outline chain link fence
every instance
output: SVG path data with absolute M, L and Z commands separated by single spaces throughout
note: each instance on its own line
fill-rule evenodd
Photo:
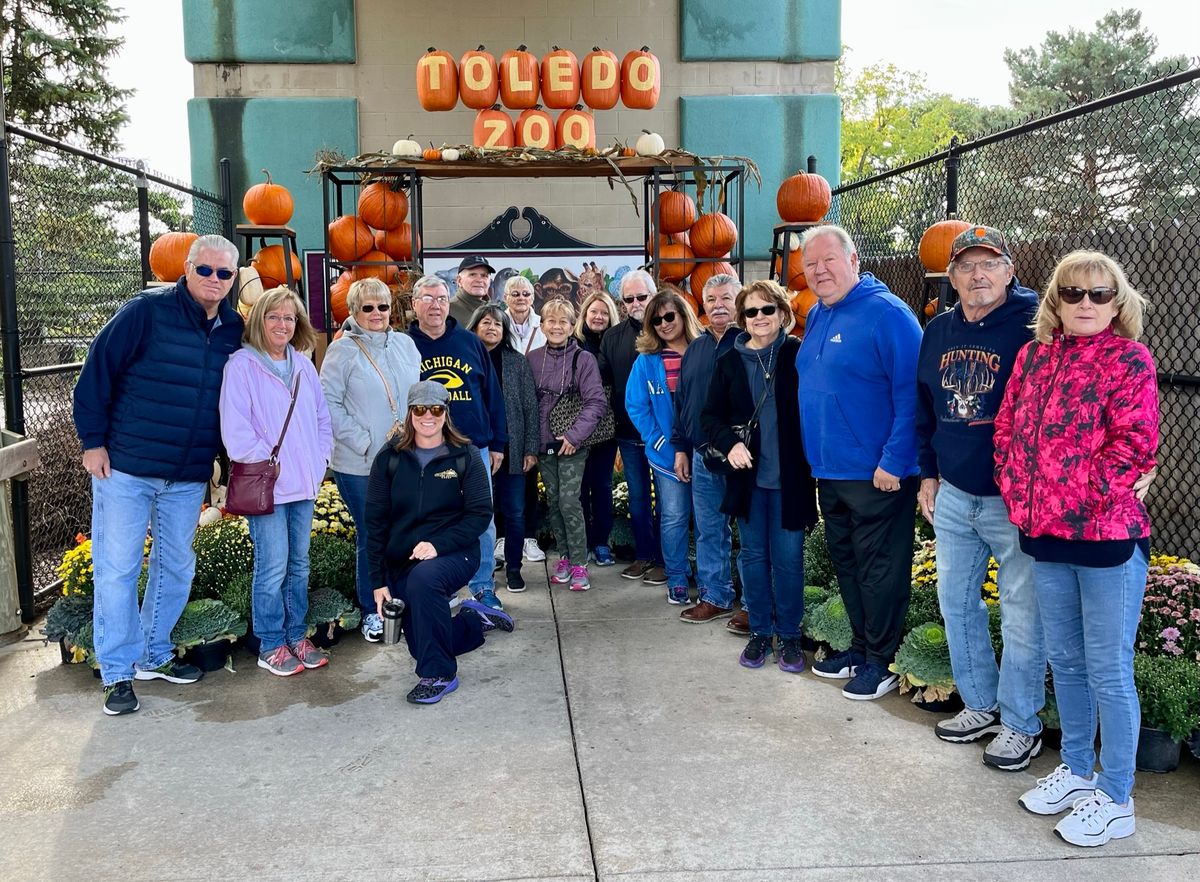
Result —
M 1149 500 L 1156 549 L 1200 559 L 1200 432 L 1200 225 L 1200 69 L 1190 69 L 1095 102 L 962 144 L 896 170 L 844 185 L 835 190 L 831 217 L 849 230 L 858 247 L 861 269 L 875 274 L 920 315 L 937 292 L 938 278 L 927 276 L 916 252 L 922 234 L 930 225 L 949 216 L 999 228 L 1009 236 L 1018 280 L 1027 287 L 1042 291 L 1058 258 L 1079 247 L 1100 250 L 1117 259 L 1150 302 L 1143 339 L 1157 359 L 1161 411 L 1159 472 Z

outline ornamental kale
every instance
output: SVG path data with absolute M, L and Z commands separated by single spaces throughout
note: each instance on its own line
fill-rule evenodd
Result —
M 835 651 L 840 652 L 849 648 L 853 637 L 852 630 L 843 600 L 840 596 L 835 595 L 806 611 L 803 624 L 804 630 L 811 639 L 826 643 Z
M 247 621 L 221 601 L 209 598 L 189 601 L 171 633 L 171 639 L 180 655 L 189 648 L 204 643 L 226 640 L 233 641 L 247 632 Z
M 895 661 L 889 666 L 889 670 L 900 675 L 900 692 L 914 691 L 913 701 L 946 700 L 955 689 L 951 665 L 949 648 L 944 627 L 936 622 L 926 622 L 909 632 L 898 650 Z

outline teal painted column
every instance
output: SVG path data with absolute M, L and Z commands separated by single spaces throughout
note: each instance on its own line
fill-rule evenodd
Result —
M 729 60 L 758 60 L 792 62 L 837 60 L 841 56 L 840 27 L 841 0 L 680 0 L 681 61 Z
M 183 0 L 185 57 L 193 63 L 353 63 L 356 59 L 354 0 Z

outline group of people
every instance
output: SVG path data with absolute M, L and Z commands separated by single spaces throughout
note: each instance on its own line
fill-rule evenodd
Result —
M 943 741 L 970 742 L 992 735 L 982 759 L 1000 770 L 1023 770 L 1038 753 L 1048 660 L 1063 727 L 1062 764 L 1018 800 L 1033 813 L 1070 813 L 1055 829 L 1066 841 L 1089 846 L 1134 832 L 1132 785 L 1139 710 L 1132 679 L 1133 640 L 1148 561 L 1149 523 L 1143 498 L 1153 474 L 1158 423 L 1154 364 L 1140 337 L 1144 301 L 1115 262 L 1098 252 L 1073 252 L 1059 262 L 1042 298 L 1018 284 L 1005 235 L 991 227 L 972 227 L 954 240 L 948 272 L 958 303 L 921 329 L 909 307 L 860 266 L 848 232 L 826 224 L 808 230 L 801 241 L 805 277 L 817 300 L 798 339 L 787 293 L 777 283 L 716 274 L 703 287 L 704 326 L 683 294 L 639 269 L 621 277 L 619 306 L 601 290 L 578 304 L 552 298 L 534 313 L 532 284 L 520 275 L 506 281 L 503 306 L 489 300 L 491 268 L 483 257 L 464 258 L 453 295 L 442 278 L 424 275 L 412 288 L 414 320 L 406 332 L 392 329 L 390 291 L 374 279 L 356 281 L 347 294 L 350 315 L 317 371 L 305 356 L 314 336 L 301 300 L 285 287 L 266 292 L 244 323 L 224 302 L 237 269 L 235 246 L 215 235 L 198 238 L 175 288 L 141 294 L 118 312 L 94 342 L 75 393 L 76 420 L 94 490 L 95 642 L 110 715 L 137 710 L 134 678 L 194 682 L 201 672 L 173 657 L 167 638 L 185 600 L 194 565 L 189 543 L 213 458 L 222 444 L 234 462 L 259 462 L 279 452 L 274 512 L 248 518 L 255 547 L 253 621 L 263 667 L 281 677 L 329 663 L 305 636 L 309 532 L 316 493 L 328 464 L 357 527 L 356 587 L 367 640 L 381 639 L 385 604 L 402 601 L 402 628 L 420 678 L 407 699 L 431 705 L 458 687 L 456 656 L 479 646 L 488 631 L 514 629 L 495 588 L 502 567 L 508 592 L 523 591 L 522 558 L 537 560 L 537 475 L 543 484 L 558 556 L 549 581 L 579 592 L 590 588 L 589 566 L 611 566 L 612 478 L 617 454 L 626 479 L 635 558 L 619 575 L 662 587 L 687 624 L 729 619 L 726 628 L 745 637 L 740 664 L 803 672 L 804 537 L 820 516 L 854 637 L 848 649 L 812 663 L 815 675 L 842 681 L 846 699 L 875 700 L 898 687 L 890 664 L 900 643 L 909 596 L 913 529 L 918 506 L 938 533 L 938 591 L 964 711 L 935 727 Z M 1004 650 L 998 665 L 991 649 L 982 586 L 989 555 L 998 559 Z M 136 585 L 146 524 L 154 534 L 146 599 L 138 611 Z M 741 610 L 735 610 L 731 524 L 737 525 Z M 452 618 L 449 600 L 465 583 L 472 596 Z M 1103 738 L 1098 776 L 1093 750 L 1097 718 Z

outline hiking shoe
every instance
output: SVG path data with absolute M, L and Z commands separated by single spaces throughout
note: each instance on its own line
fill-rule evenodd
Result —
M 791 637 L 782 640 L 778 655 L 778 666 L 781 671 L 792 673 L 799 673 L 805 671 L 806 661 L 800 637 Z
M 328 653 L 317 648 L 307 636 L 290 647 L 293 656 L 306 668 L 311 669 L 323 667 L 329 663 L 329 657 Z
M 842 691 L 844 697 L 853 700 L 875 700 L 898 688 L 898 675 L 888 670 L 883 665 L 868 662 L 857 666 L 854 677 L 846 685 Z
M 305 667 L 285 644 L 274 649 L 261 652 L 258 658 L 258 666 L 266 669 L 273 674 L 283 677 L 294 675 L 303 671 Z
M 664 567 L 660 565 L 654 565 L 643 575 L 642 580 L 645 584 L 652 585 L 664 585 L 668 581 L 666 572 Z
M 855 676 L 857 668 L 865 663 L 865 658 L 862 654 L 851 650 L 846 650 L 819 661 L 815 661 L 812 666 L 812 673 L 817 676 L 828 679 L 850 679 Z
M 377 612 L 372 612 L 364 615 L 361 626 L 361 632 L 365 640 L 372 643 L 379 642 L 382 638 L 384 628 L 382 618 Z
M 504 548 L 505 540 L 502 538 L 498 538 L 495 544 L 494 551 L 494 569 L 499 569 L 503 567 L 505 563 Z
M 1032 759 L 1040 754 L 1042 747 L 1041 735 L 1031 736 L 1017 732 L 1003 725 L 1000 732 L 989 744 L 982 755 L 984 764 L 1005 771 L 1018 771 L 1027 767 Z
M 455 677 L 449 680 L 438 678 L 421 678 L 416 686 L 406 696 L 408 702 L 415 704 L 433 704 L 438 702 L 446 695 L 456 690 L 459 684 L 459 678 Z
M 974 710 L 965 707 L 955 717 L 938 723 L 935 727 L 935 734 L 942 740 L 953 743 L 967 743 L 976 741 L 988 734 L 999 733 L 1002 728 L 999 711 L 995 710 Z
M 507 589 L 513 593 L 519 593 L 526 590 L 526 584 L 519 569 L 510 569 L 506 571 L 506 579 Z
M 643 578 L 653 567 L 653 561 L 638 559 L 622 570 L 620 574 L 622 578 L 633 580 L 638 580 Z
M 134 676 L 135 680 L 144 680 L 163 679 L 176 684 L 192 684 L 203 678 L 204 672 L 197 667 L 177 659 L 172 659 L 157 668 L 152 670 L 136 670 Z
M 681 612 L 679 618 L 683 621 L 691 623 L 702 623 L 712 621 L 716 619 L 728 617 L 733 615 L 733 609 L 719 607 L 706 600 L 702 600 L 694 606 Z
M 586 566 L 574 566 L 571 570 L 570 590 L 575 591 L 585 591 L 591 588 L 590 584 L 588 571 Z
M 1053 832 L 1069 844 L 1085 847 L 1101 846 L 1112 840 L 1132 836 L 1135 831 L 1134 801 L 1131 796 L 1125 806 L 1118 805 L 1104 792 L 1097 789 L 1091 795 L 1082 797 L 1074 802 L 1070 814 L 1058 822 Z
M 773 645 L 773 637 L 769 635 L 754 634 L 750 638 L 740 655 L 739 662 L 742 666 L 750 668 L 759 668 L 763 666 L 772 651 Z
M 550 578 L 551 584 L 566 584 L 570 581 L 572 568 L 568 557 L 560 557 Z
M 599 545 L 594 548 L 593 559 L 596 565 L 602 567 L 612 566 L 617 562 L 608 545 Z
M 523 556 L 526 561 L 531 562 L 542 562 L 546 560 L 546 555 L 538 543 L 537 539 L 533 537 L 528 537 L 524 540 L 523 547 Z
M 672 586 L 668 588 L 667 595 L 667 600 L 669 604 L 676 605 L 687 605 L 690 601 L 688 585 L 683 586 Z
M 482 620 L 484 634 L 494 630 L 500 630 L 507 633 L 514 631 L 515 625 L 513 618 L 501 609 L 496 609 L 488 606 L 478 600 L 471 599 L 463 601 L 461 605 L 464 610 L 470 610 Z
M 502 611 L 504 606 L 495 593 L 494 588 L 485 588 L 475 596 L 475 599 L 487 607 L 493 610 Z
M 1095 791 L 1097 777 L 1095 773 L 1088 779 L 1073 774 L 1067 764 L 1061 764 L 1048 775 L 1037 779 L 1036 786 L 1027 791 L 1018 798 L 1018 804 L 1032 813 L 1040 815 L 1056 815 L 1072 807 L 1078 800 L 1091 796 Z
M 133 684 L 131 680 L 122 680 L 104 688 L 104 701 L 102 707 L 104 714 L 113 716 L 132 713 L 138 710 L 140 705 L 133 689 Z
M 726 630 L 731 633 L 740 636 L 749 636 L 751 632 L 750 630 L 748 613 L 743 609 L 735 613 L 726 625 Z M 681 614 L 681 617 L 692 611 L 688 610 Z

